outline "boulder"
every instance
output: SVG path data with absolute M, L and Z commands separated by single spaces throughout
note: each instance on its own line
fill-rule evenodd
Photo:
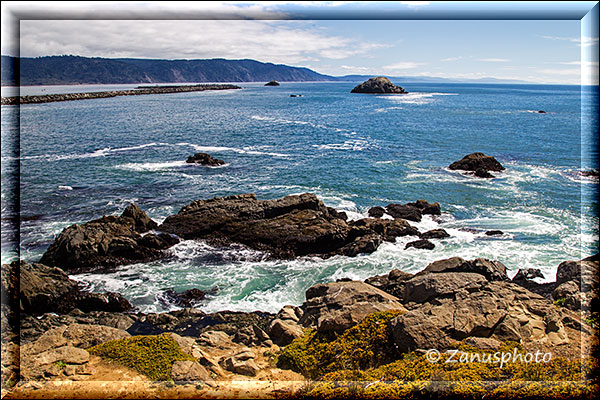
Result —
M 171 304 L 175 305 L 179 307 L 193 307 L 198 305 L 201 301 L 205 299 L 207 293 L 201 290 L 196 288 L 192 288 L 181 292 L 177 292 L 172 289 L 168 289 L 164 292 L 162 294 L 160 298 L 164 304 Z
M 254 360 L 254 355 L 249 351 L 244 351 L 242 352 L 230 357 L 223 358 L 219 363 L 222 368 L 226 370 L 237 374 L 249 376 L 256 376 L 260 369 Z
M 70 273 L 74 273 L 109 270 L 119 265 L 150 261 L 162 258 L 166 256 L 163 251 L 179 241 L 167 235 L 140 236 L 145 232 L 156 227 L 156 223 L 150 219 L 136 205 L 132 204 L 126 208 L 121 216 L 107 216 L 79 225 L 73 225 L 64 229 L 58 237 L 49 247 L 40 260 L 42 264 L 59 267 Z
M 104 294 L 85 292 L 81 291 L 76 281 L 70 279 L 66 273 L 59 268 L 51 267 L 41 264 L 29 264 L 23 261 L 19 263 L 15 261 L 11 268 L 3 266 L 3 271 L 15 273 L 19 270 L 20 278 L 18 287 L 4 287 L 4 283 L 10 280 L 3 280 L 3 290 L 13 296 L 19 293 L 20 302 L 19 302 L 21 313 L 36 315 L 50 312 L 67 313 L 76 308 L 85 312 L 96 311 L 122 312 L 131 310 L 132 306 L 121 294 L 109 292 Z
M 398 269 L 394 269 L 387 274 L 372 277 L 365 280 L 365 283 L 369 284 L 399 299 L 403 304 L 404 289 L 405 283 L 415 275 L 404 272 Z
M 213 158 L 210 154 L 200 152 L 188 157 L 185 163 L 197 164 L 207 166 L 213 166 L 211 167 L 226 165 L 225 161 L 219 159 Z
M 532 280 L 536 278 L 541 278 L 543 279 L 544 277 L 540 269 L 536 268 L 529 268 L 527 269 L 519 269 L 517 273 L 512 279 L 513 282 L 516 282 Z
M 302 317 L 303 313 L 302 309 L 299 307 L 291 305 L 286 305 L 276 314 L 276 318 L 282 320 L 290 320 L 294 322 L 298 322 L 301 317 Z
M 240 343 L 244 344 L 248 346 L 259 345 L 265 345 L 269 346 L 273 343 L 270 338 L 262 329 L 255 325 L 246 326 L 237 331 L 232 340 L 235 343 Z
M 540 344 L 557 345 L 568 343 L 568 338 L 561 321 L 561 314 L 554 306 L 542 297 L 510 282 L 494 281 L 484 283 L 479 289 L 472 292 L 461 290 L 441 301 L 425 303 L 390 321 L 390 327 L 395 343 L 401 351 L 413 351 L 417 349 L 443 349 L 458 341 L 462 341 L 472 337 L 494 339 L 500 341 L 512 340 L 523 343 L 535 342 Z M 441 274 L 429 274 L 434 279 Z
M 374 77 L 358 85 L 352 89 L 351 93 L 362 93 L 385 94 L 404 94 L 408 93 L 402 87 L 392 84 L 388 78 L 384 77 Z
M 422 249 L 431 250 L 435 248 L 434 244 L 428 240 L 424 239 L 414 241 L 410 242 L 405 245 L 405 249 L 407 249 L 413 247 L 417 249 Z
M 495 178 L 495 176 L 488 172 L 486 169 L 482 168 L 477 168 L 473 174 L 475 177 L 482 178 Z
M 299 322 L 305 327 L 314 327 L 321 332 L 341 332 L 357 324 L 369 314 L 380 311 L 405 310 L 397 298 L 364 282 L 352 281 L 313 285 L 306 292 L 306 301 L 302 306 L 304 313 Z
M 485 155 L 485 154 L 478 152 L 467 155 L 460 160 L 452 163 L 449 167 L 449 169 L 454 170 L 461 170 L 477 172 L 478 170 L 482 170 L 484 172 L 495 171 L 499 172 L 505 169 L 494 157 Z
M 441 239 L 450 237 L 450 236 L 444 229 L 440 228 L 438 229 L 434 229 L 423 233 L 419 235 L 421 239 Z
M 404 219 L 416 222 L 420 222 L 422 218 L 422 212 L 419 208 L 409 205 L 393 204 L 389 204 L 385 209 L 387 213 L 394 218 Z
M 503 232 L 500 230 L 490 230 L 485 232 L 485 235 L 490 236 L 496 236 L 503 235 Z
M 600 286 L 599 281 L 599 257 L 597 255 L 577 261 L 566 261 L 559 264 L 556 275 L 556 287 L 551 295 L 556 300 L 560 300 L 564 306 L 574 310 L 581 310 L 586 314 L 597 309 L 600 304 L 599 297 Z
M 269 330 L 269 335 L 272 339 L 274 343 L 280 346 L 286 346 L 292 342 L 295 339 L 303 336 L 303 328 L 294 321 L 289 319 L 287 320 L 275 319 L 271 324 Z

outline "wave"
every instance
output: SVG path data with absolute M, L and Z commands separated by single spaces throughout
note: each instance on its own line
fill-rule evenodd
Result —
M 433 97 L 440 96 L 455 96 L 459 93 L 440 93 L 434 92 L 430 93 L 424 92 L 409 92 L 411 93 L 392 96 L 388 95 L 377 96 L 381 98 L 387 99 L 395 103 L 410 104 L 428 104 L 438 100 Z

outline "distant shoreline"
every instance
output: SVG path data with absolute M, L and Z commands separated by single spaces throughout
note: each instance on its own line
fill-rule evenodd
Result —
M 172 93 L 191 92 L 211 90 L 220 90 L 241 89 L 240 86 L 228 84 L 200 84 L 196 85 L 160 86 L 151 87 L 145 86 L 140 86 L 135 89 L 128 90 L 76 93 L 17 96 L 2 97 L 1 101 L 1 105 L 36 104 L 64 101 L 68 101 L 125 96 Z

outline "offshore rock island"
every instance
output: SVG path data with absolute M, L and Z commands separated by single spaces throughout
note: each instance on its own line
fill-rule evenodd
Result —
M 33 104 L 66 101 L 106 98 L 121 96 L 130 96 L 156 94 L 191 92 L 214 90 L 219 90 L 242 89 L 238 86 L 229 84 L 199 84 L 199 85 L 157 86 L 141 86 L 131 90 L 106 91 L 102 92 L 70 93 L 27 96 L 2 97 L 1 105 Z
M 403 88 L 399 86 L 394 85 L 388 78 L 384 77 L 374 77 L 358 85 L 352 89 L 351 93 L 359 93 L 382 94 L 407 94 L 408 92 Z

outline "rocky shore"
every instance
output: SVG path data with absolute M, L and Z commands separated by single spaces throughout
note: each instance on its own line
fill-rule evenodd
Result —
M 24 96 L 2 97 L 1 101 L 1 105 L 36 104 L 63 101 L 82 100 L 114 97 L 121 96 L 130 96 L 154 94 L 176 93 L 189 92 L 212 90 L 219 90 L 242 89 L 238 86 L 229 84 L 200 84 L 198 85 L 164 86 L 141 86 L 131 90 L 108 91 L 98 92 L 76 93 L 59 94 L 37 95 Z
M 419 221 L 423 214 L 440 215 L 441 205 L 424 201 L 371 208 L 370 217 L 350 222 L 345 214 L 325 206 L 315 195 L 309 193 L 262 201 L 250 194 L 194 201 L 158 225 L 133 203 L 119 216 L 108 216 L 63 230 L 38 263 L 15 262 L 2 266 L 2 368 L 3 398 L 65 397 L 65 390 L 82 390 L 90 396 L 125 394 L 121 381 L 133 382 L 135 397 L 292 397 L 319 398 L 344 397 L 411 397 L 436 394 L 499 398 L 509 397 L 517 387 L 523 395 L 562 399 L 565 393 L 591 398 L 599 386 L 587 376 L 594 359 L 589 356 L 596 343 L 598 316 L 598 255 L 577 261 L 565 261 L 558 266 L 555 282 L 542 284 L 533 281 L 542 274 L 536 269 L 522 269 L 511 280 L 503 263 L 483 258 L 465 259 L 458 257 L 435 261 L 414 275 L 398 269 L 360 281 L 346 279 L 314 285 L 307 289 L 303 305 L 287 305 L 275 314 L 258 311 L 206 313 L 193 307 L 206 294 L 196 289 L 165 292 L 164 299 L 183 308 L 163 313 L 140 313 L 119 293 L 88 293 L 66 274 L 83 271 L 101 272 L 121 264 L 168 257 L 164 250 L 181 239 L 205 240 L 225 245 L 236 243 L 266 252 L 270 257 L 287 258 L 309 255 L 325 258 L 335 254 L 349 256 L 375 251 L 380 242 L 404 235 L 417 235 L 426 241 L 446 238 L 445 231 L 418 232 L 407 220 Z M 549 353 L 553 360 L 533 365 L 522 361 L 501 366 L 480 362 L 459 365 L 431 362 L 424 353 L 434 348 L 444 361 L 453 354 L 510 354 Z M 468 390 L 452 382 L 463 382 L 469 376 Z M 102 388 L 95 383 L 101 381 L 113 381 Z M 440 390 L 438 380 L 449 384 Z M 529 386 L 532 380 L 546 384 Z

